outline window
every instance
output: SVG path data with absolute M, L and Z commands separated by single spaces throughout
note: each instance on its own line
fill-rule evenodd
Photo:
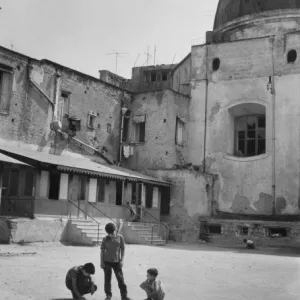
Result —
M 266 121 L 264 115 L 252 115 L 248 116 L 244 116 L 235 119 L 235 130 L 236 134 L 235 143 L 235 155 L 245 157 L 253 156 L 262 154 L 266 152 Z
M 104 203 L 105 201 L 105 187 L 106 183 L 105 180 L 101 179 L 98 179 L 97 182 L 97 202 L 101 202 Z
M 162 81 L 167 81 L 168 79 L 168 73 L 166 72 L 162 72 Z
M 239 235 L 248 236 L 249 228 L 247 227 L 239 227 L 238 230 Z
M 133 138 L 134 142 L 138 142 L 141 143 L 145 142 L 145 115 L 141 115 L 143 116 L 134 116 L 133 119 Z
M 10 98 L 12 86 L 12 74 L 8 72 L 3 71 L 2 69 L 5 68 L 5 69 L 9 67 L 4 66 L 2 67 L 0 63 L 0 108 L 0 113 L 4 113 L 7 114 L 9 110 L 10 104 Z
M 151 73 L 149 72 L 144 72 L 144 82 L 150 82 L 151 77 Z
M 181 145 L 183 144 L 183 137 L 184 123 L 181 119 L 177 117 L 176 120 L 176 131 L 175 140 L 176 144 Z
M 49 199 L 53 200 L 57 200 L 59 199 L 60 181 L 60 173 L 56 172 L 50 172 L 49 181 Z
M 290 63 L 294 63 L 296 61 L 297 57 L 297 51 L 295 50 L 290 50 L 289 52 L 288 50 L 287 58 L 287 62 Z
M 58 120 L 62 121 L 66 114 L 69 114 L 70 97 L 70 93 L 65 91 L 61 91 L 61 93 L 58 105 Z
M 24 184 L 23 191 L 23 196 L 28 197 L 32 197 L 33 195 L 34 181 L 35 177 L 33 171 L 26 171 L 25 174 Z
M 152 72 L 151 75 L 151 82 L 156 82 L 156 72 Z
M 107 133 L 109 133 L 110 135 L 112 127 L 111 124 L 107 124 Z
M 129 127 L 130 115 L 131 111 L 129 110 L 128 109 L 124 117 L 123 130 L 122 137 L 122 141 L 125 141 L 125 143 L 128 139 Z
M 219 58 L 215 58 L 212 63 L 212 67 L 213 71 L 217 71 L 219 69 L 220 65 L 220 59 Z
M 288 233 L 287 235 L 287 229 L 285 228 L 270 228 L 268 229 L 269 233 L 269 236 L 273 238 L 286 237 L 287 237 Z
M 208 232 L 211 234 L 222 234 L 222 229 L 221 225 L 214 225 L 210 224 L 212 225 L 208 225 Z
M 89 112 L 87 118 L 87 127 L 93 129 L 97 128 L 96 127 L 96 119 L 97 117 L 95 113 L 91 112 Z
M 17 169 L 12 169 L 10 172 L 10 176 L 9 180 L 10 186 L 9 192 L 9 196 L 18 196 L 19 184 L 19 170 Z

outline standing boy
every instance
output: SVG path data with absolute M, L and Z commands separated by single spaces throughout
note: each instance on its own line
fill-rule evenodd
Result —
M 95 274 L 95 268 L 93 264 L 92 263 L 88 263 L 82 266 L 78 266 L 71 268 L 68 272 L 66 276 L 66 281 L 65 279 L 66 286 L 71 292 L 74 300 L 75 299 L 85 299 L 83 295 L 91 293 L 93 296 L 93 293 L 97 290 L 97 286 L 94 284 L 91 278 L 91 275 Z
M 114 272 L 117 280 L 121 295 L 121 300 L 130 300 L 127 296 L 127 287 L 124 281 L 123 271 L 122 270 L 125 252 L 125 242 L 123 236 L 115 233 L 116 229 L 115 225 L 112 223 L 108 223 L 105 228 L 107 235 L 103 240 L 101 246 L 101 267 L 104 271 L 104 275 L 105 281 L 104 286 L 104 290 L 106 294 L 106 300 L 110 300 L 112 297 L 111 286 L 112 268 Z
M 147 295 L 147 299 L 145 300 L 163 300 L 165 296 L 165 294 L 161 281 L 157 279 L 158 274 L 158 270 L 154 268 L 152 268 L 147 270 L 147 280 L 143 282 L 140 286 L 146 293 Z

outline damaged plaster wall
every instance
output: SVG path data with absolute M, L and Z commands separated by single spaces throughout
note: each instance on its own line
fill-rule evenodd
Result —
M 145 136 L 145 143 L 135 143 L 134 154 L 130 156 L 127 163 L 132 168 L 138 170 L 150 168 L 153 169 L 170 169 L 176 164 L 180 165 L 180 160 L 176 151 L 175 137 L 176 123 L 176 117 L 178 116 L 188 122 L 188 112 L 189 98 L 183 95 L 174 92 L 170 90 L 163 90 L 165 91 L 152 93 L 152 92 L 139 94 L 135 96 L 131 106 L 132 116 L 137 115 L 146 115 Z M 185 124 L 183 134 L 183 143 L 181 150 L 184 156 L 186 156 L 186 152 L 188 135 L 188 123 Z M 132 141 L 133 139 L 134 125 L 132 119 L 129 128 L 131 135 L 128 140 Z

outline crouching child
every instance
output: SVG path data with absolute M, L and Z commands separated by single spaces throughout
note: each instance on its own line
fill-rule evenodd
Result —
M 161 281 L 157 279 L 158 274 L 158 270 L 154 268 L 152 268 L 147 270 L 147 280 L 143 282 L 140 286 L 146 293 L 147 295 L 147 299 L 145 300 L 163 300 L 165 296 L 165 294 Z
M 242 241 L 246 244 L 246 248 L 249 249 L 255 249 L 255 245 L 253 241 L 251 240 L 245 239 Z
M 66 282 L 66 286 L 71 292 L 74 300 L 75 299 L 79 299 L 81 300 L 86 299 L 82 296 L 90 293 L 92 296 L 97 289 L 97 287 L 92 280 L 91 275 L 95 275 L 95 268 L 93 264 L 91 263 L 86 263 L 85 265 L 81 266 L 76 266 L 70 269 L 67 274 L 66 277 L 65 284 Z

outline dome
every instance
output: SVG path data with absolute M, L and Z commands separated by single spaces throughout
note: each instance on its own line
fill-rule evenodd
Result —
M 215 18 L 214 26 L 214 30 L 222 27 L 228 22 L 234 21 L 236 19 L 244 16 L 271 11 L 278 10 L 282 10 L 300 8 L 300 0 L 219 0 L 219 2 Z

